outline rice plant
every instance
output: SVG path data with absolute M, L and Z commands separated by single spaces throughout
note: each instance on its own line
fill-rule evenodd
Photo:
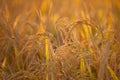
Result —
M 0 80 L 119 80 L 120 78 L 120 34 L 120 1 L 118 0 L 0 0 Z

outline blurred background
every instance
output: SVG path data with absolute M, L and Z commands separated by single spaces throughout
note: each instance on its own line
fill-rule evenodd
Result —
M 42 20 L 41 22 L 45 24 L 46 24 L 47 28 L 46 26 L 47 30 L 48 30 L 54 33 L 54 27 L 53 27 L 57 19 L 61 18 L 62 17 L 66 17 L 73 21 L 83 19 L 92 19 L 98 22 L 99 23 L 104 22 L 107 16 L 107 18 L 111 18 L 115 24 L 117 28 L 119 29 L 118 25 L 119 27 L 120 11 L 120 4 L 119 6 L 120 1 L 118 0 L 73 0 L 63 0 L 65 1 L 59 0 L 11 0 L 13 1 L 7 0 L 0 0 L 0 12 L 1 22 L 2 20 L 3 14 L 5 14 L 9 15 L 5 17 L 9 17 L 9 19 L 11 22 L 15 20 L 16 18 L 21 16 L 22 15 L 26 16 L 29 15 L 29 20 L 34 21 L 36 23 L 41 21 L 35 21 L 36 12 L 37 10 L 40 11 L 41 18 Z M 4 12 L 5 9 L 7 9 L 7 12 Z

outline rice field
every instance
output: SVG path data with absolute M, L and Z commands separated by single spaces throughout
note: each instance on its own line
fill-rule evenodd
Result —
M 120 80 L 120 0 L 0 0 L 0 80 Z

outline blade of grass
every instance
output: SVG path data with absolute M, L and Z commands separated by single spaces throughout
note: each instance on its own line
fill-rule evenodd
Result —
M 107 68 L 113 78 L 113 80 L 119 80 L 115 73 L 114 72 L 109 65 L 108 67 L 107 65 Z
M 2 68 L 4 69 L 6 65 L 7 58 L 5 57 L 2 63 Z

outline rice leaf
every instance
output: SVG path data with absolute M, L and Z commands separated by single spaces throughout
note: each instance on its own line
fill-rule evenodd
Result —
M 107 65 L 107 68 L 111 75 L 113 79 L 114 80 L 119 80 L 115 73 L 114 72 L 109 65 L 108 67 Z

